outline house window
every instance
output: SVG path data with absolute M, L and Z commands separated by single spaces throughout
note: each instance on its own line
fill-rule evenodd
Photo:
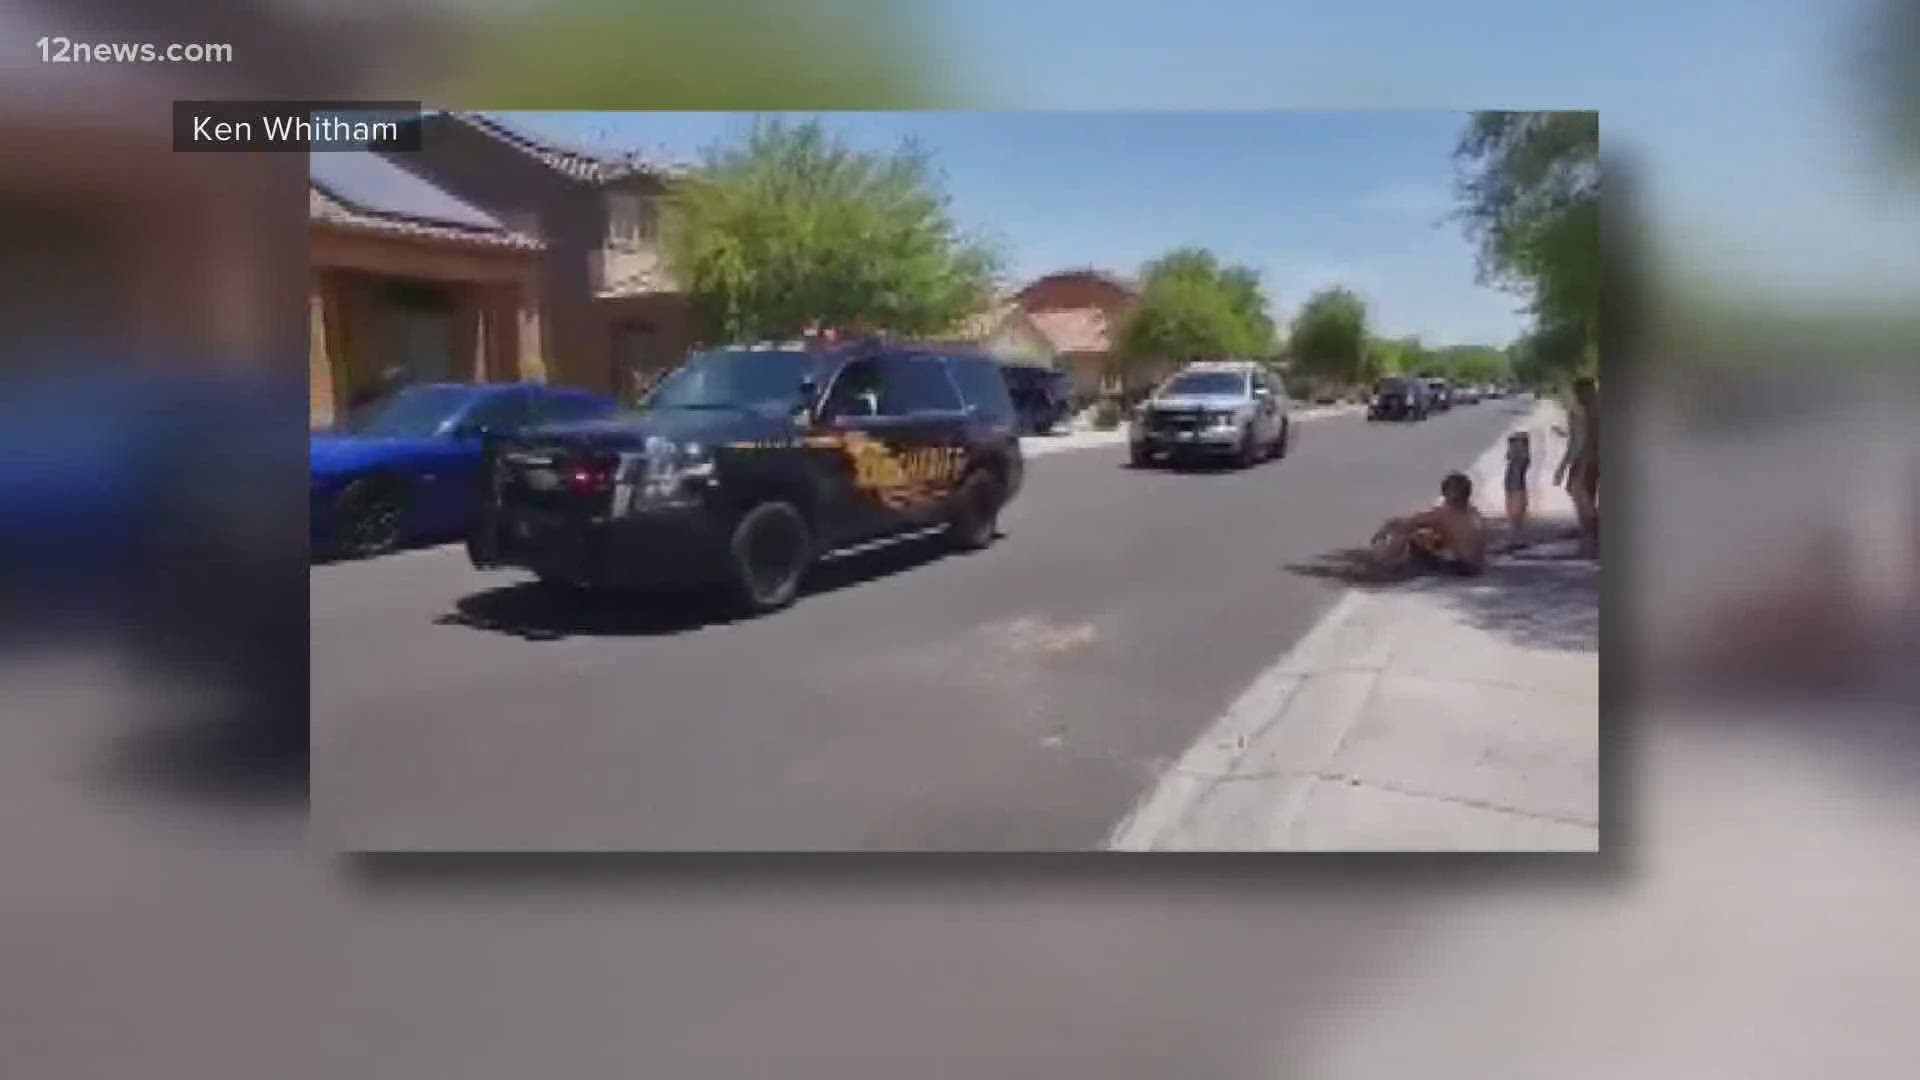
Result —
M 610 246 L 630 248 L 653 242 L 657 237 L 657 203 L 655 197 L 629 192 L 615 192 L 607 195 Z

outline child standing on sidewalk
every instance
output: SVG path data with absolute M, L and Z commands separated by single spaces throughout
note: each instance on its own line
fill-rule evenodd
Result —
M 1528 481 L 1531 465 L 1529 434 L 1524 431 L 1515 431 L 1509 435 L 1507 442 L 1507 464 L 1504 484 L 1507 514 L 1510 530 L 1509 542 L 1515 543 L 1521 542 L 1528 509 Z

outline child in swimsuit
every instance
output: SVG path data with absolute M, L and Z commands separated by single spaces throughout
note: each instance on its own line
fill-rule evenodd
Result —
M 1518 542 L 1522 536 L 1528 509 L 1528 480 L 1531 464 L 1529 434 L 1524 431 L 1516 431 L 1509 435 L 1507 443 L 1507 461 L 1504 486 L 1511 541 Z
M 1486 545 L 1482 521 L 1471 501 L 1471 480 L 1462 473 L 1451 473 L 1441 482 L 1442 504 L 1409 517 L 1390 519 L 1373 537 L 1370 546 L 1378 567 L 1384 571 L 1422 570 L 1469 576 L 1477 574 L 1485 567 Z

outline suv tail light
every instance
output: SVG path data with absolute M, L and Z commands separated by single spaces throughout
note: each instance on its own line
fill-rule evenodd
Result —
M 577 496 L 588 497 L 600 495 L 610 492 L 614 486 L 619 464 L 617 457 L 595 457 L 571 460 L 561 470 L 562 485 L 570 493 Z

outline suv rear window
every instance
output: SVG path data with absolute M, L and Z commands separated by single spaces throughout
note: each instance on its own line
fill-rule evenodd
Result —
M 470 425 L 504 431 L 513 431 L 525 426 L 533 419 L 529 393 L 519 388 L 496 393 L 477 403 L 468 413 L 464 420 Z
M 961 401 L 942 363 L 930 358 L 894 355 L 881 357 L 878 362 L 883 390 L 883 413 L 898 416 L 932 413 L 952 413 L 961 410 Z
M 1245 395 L 1249 389 L 1247 375 L 1229 371 L 1189 371 L 1176 376 L 1164 386 L 1162 392 L 1168 396 L 1181 395 Z
M 995 423 L 1010 423 L 1013 419 L 1014 409 L 1006 379 L 998 363 L 977 357 L 960 356 L 951 358 L 949 364 L 952 376 L 967 404 L 977 410 L 981 417 Z
M 597 398 L 579 395 L 561 394 L 544 394 L 536 396 L 533 405 L 533 419 L 535 423 L 552 423 L 591 419 L 606 415 L 614 411 L 610 403 Z
M 1016 391 L 1029 392 L 1039 388 L 1043 374 L 1040 370 L 1016 364 L 997 365 L 1004 380 L 1010 389 Z M 969 358 L 957 357 L 952 360 L 956 381 L 960 378 L 961 365 Z M 963 394 L 966 387 L 962 384 Z

